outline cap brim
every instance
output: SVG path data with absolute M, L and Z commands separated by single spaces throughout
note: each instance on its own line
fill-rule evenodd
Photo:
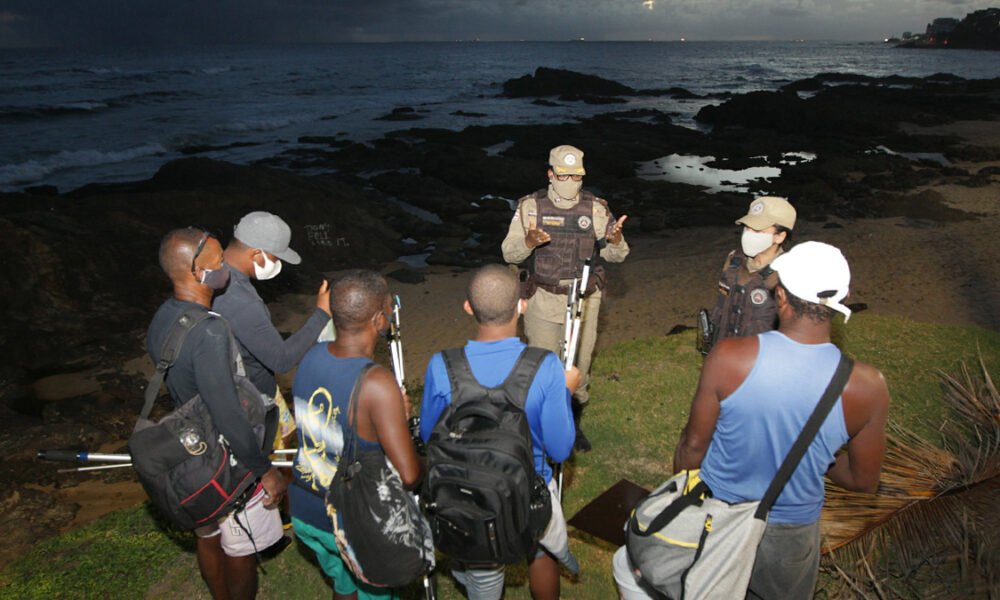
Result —
M 285 262 L 293 265 L 297 265 L 301 263 L 301 258 L 299 254 L 290 248 L 288 248 L 281 252 L 270 252 L 275 256 Z
M 586 174 L 585 169 L 581 168 L 568 168 L 561 166 L 551 166 L 553 172 L 559 175 L 580 175 L 582 176 Z
M 760 231 L 774 225 L 774 223 L 769 221 L 768 217 L 763 215 L 747 215 L 735 221 L 735 224 L 748 226 L 752 229 Z

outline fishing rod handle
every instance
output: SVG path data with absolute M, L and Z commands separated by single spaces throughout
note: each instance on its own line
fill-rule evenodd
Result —
M 93 453 L 85 451 L 67 450 L 40 450 L 37 455 L 37 458 L 45 460 L 71 462 L 131 462 L 132 459 L 130 454 L 119 454 Z

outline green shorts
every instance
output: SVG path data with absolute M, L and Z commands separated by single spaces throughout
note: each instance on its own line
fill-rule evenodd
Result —
M 374 587 L 358 581 L 343 563 L 333 533 L 314 527 L 293 516 L 292 521 L 296 537 L 313 551 L 323 572 L 331 578 L 333 582 L 334 589 L 338 594 L 347 595 L 357 592 L 358 600 L 397 600 L 398 596 L 395 589 Z

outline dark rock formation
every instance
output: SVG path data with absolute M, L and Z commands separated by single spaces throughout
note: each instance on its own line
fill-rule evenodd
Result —
M 591 75 L 579 73 L 567 70 L 538 67 L 533 75 L 528 75 L 515 79 L 509 80 L 503 84 L 502 96 L 513 98 L 567 95 L 605 96 L 629 95 L 634 93 L 634 89 L 614 81 Z
M 417 114 L 415 110 L 411 107 L 399 107 L 394 109 L 388 114 L 378 117 L 374 120 L 389 121 L 408 121 L 419 120 L 423 118 L 421 115 Z
M 501 96 L 512 98 L 557 96 L 561 101 L 581 101 L 591 104 L 608 104 L 625 102 L 622 96 L 669 96 L 682 99 L 700 98 L 684 88 L 674 87 L 665 90 L 653 89 L 645 89 L 637 90 L 621 83 L 595 76 L 567 70 L 538 67 L 533 75 L 528 75 L 506 81 L 503 85 Z M 542 100 L 536 100 L 535 103 L 550 106 Z

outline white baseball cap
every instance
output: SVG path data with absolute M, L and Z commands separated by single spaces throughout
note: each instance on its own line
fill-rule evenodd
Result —
M 781 284 L 793 295 L 805 301 L 829 307 L 843 314 L 846 322 L 852 311 L 840 302 L 848 296 L 850 280 L 850 270 L 846 259 L 838 248 L 822 242 L 809 241 L 798 244 L 789 251 L 778 256 L 771 264 L 771 268 L 779 274 Z

